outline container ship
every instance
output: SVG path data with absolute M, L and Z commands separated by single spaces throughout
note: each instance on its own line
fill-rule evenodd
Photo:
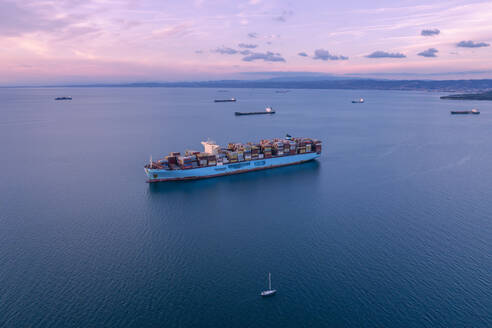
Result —
M 217 99 L 213 101 L 215 102 L 236 102 L 236 98 L 232 98 L 228 99 Z
M 145 165 L 144 169 L 150 183 L 168 181 L 192 180 L 236 174 L 285 166 L 304 163 L 320 157 L 322 146 L 321 141 L 309 138 L 295 138 L 288 136 L 284 138 L 277 138 L 269 140 L 262 140 L 258 143 L 229 143 L 225 149 L 212 141 L 203 141 L 204 152 L 187 150 L 182 156 L 180 152 L 173 152 L 161 159 L 156 161 L 150 160 L 149 164 Z
M 275 110 L 274 110 L 270 107 L 266 107 L 265 111 L 259 112 L 235 112 L 236 117 L 237 116 L 250 115 L 254 115 L 271 114 L 275 114 Z
M 456 114 L 476 114 L 474 115 L 480 114 L 480 110 L 479 112 L 477 109 L 473 109 L 471 110 L 455 111 L 451 111 L 451 114 L 455 115 Z

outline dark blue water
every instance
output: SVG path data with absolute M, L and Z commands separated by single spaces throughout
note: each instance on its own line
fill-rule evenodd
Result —
M 378 91 L 296 90 L 282 95 L 271 90 L 231 90 L 225 94 L 213 89 L 119 88 L 85 88 L 77 89 L 0 89 L 0 327 L 492 327 L 492 102 L 441 101 L 436 93 Z M 299 166 L 184 183 L 146 184 L 143 167 L 152 153 L 154 158 L 172 151 L 201 148 L 200 141 L 209 137 L 222 144 L 281 136 L 286 133 L 323 139 L 324 149 L 321 160 Z M 261 110 L 268 104 L 278 111 L 272 116 L 234 117 L 234 110 Z M 273 286 L 279 294 L 266 300 L 258 295 L 266 286 L 268 272 L 272 272 Z M 480 116 L 450 116 L 449 110 L 479 108 Z M 238 97 L 238 103 L 213 104 L 213 98 Z M 54 96 L 73 95 L 73 101 L 53 101 Z M 350 100 L 365 96 L 366 104 L 351 104 Z

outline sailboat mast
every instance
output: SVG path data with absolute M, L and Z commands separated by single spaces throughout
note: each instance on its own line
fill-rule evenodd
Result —
M 271 290 L 271 273 L 269 273 L 269 290 Z

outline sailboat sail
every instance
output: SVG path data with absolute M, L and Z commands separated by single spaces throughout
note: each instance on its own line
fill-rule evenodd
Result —
M 263 291 L 261 292 L 261 296 L 270 296 L 276 293 L 276 290 L 272 289 L 271 286 L 271 273 L 269 273 L 268 276 L 268 290 Z

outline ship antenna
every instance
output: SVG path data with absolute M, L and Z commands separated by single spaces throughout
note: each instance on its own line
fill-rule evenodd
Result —
M 150 166 L 152 166 L 152 155 L 150 155 Z

